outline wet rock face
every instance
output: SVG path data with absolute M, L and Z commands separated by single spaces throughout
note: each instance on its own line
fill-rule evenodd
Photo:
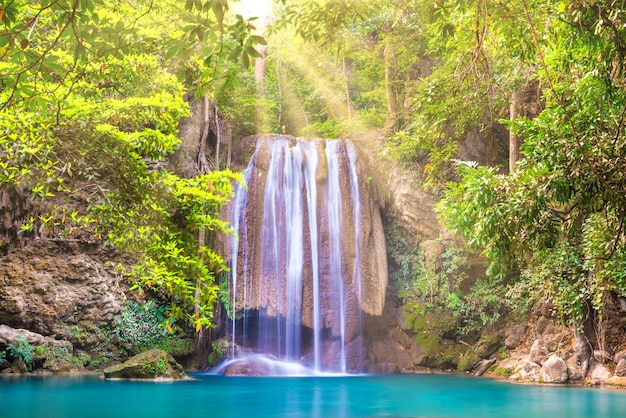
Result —
M 55 335 L 59 338 L 71 340 L 73 329 L 76 325 L 86 322 L 95 323 L 112 320 L 115 315 L 121 312 L 122 304 L 126 299 L 124 291 L 128 289 L 119 272 L 115 270 L 116 263 L 123 260 L 119 255 L 94 244 L 39 239 L 30 242 L 24 248 L 10 252 L 0 262 L 0 322 L 16 328 L 24 328 L 43 335 Z
M 356 240 L 360 240 L 360 259 L 362 263 L 362 307 L 364 312 L 374 315 L 380 315 L 384 307 L 387 281 L 387 270 L 385 242 L 379 206 L 369 192 L 368 169 L 362 160 L 357 161 L 357 169 L 360 193 L 359 200 L 361 215 L 358 221 L 354 219 L 352 198 L 350 189 L 347 157 L 345 148 L 341 148 L 339 159 L 340 171 L 339 180 L 342 199 L 341 208 L 341 275 L 346 278 L 346 287 L 352 287 Z M 254 167 L 248 187 L 246 215 L 247 242 L 252 246 L 246 262 L 239 256 L 239 272 L 241 276 L 259 277 L 268 272 L 263 263 L 268 263 L 261 253 L 269 248 L 262 248 L 262 237 L 268 225 L 263 222 L 269 217 L 274 217 L 278 223 L 282 221 L 280 213 L 268 214 L 271 209 L 265 207 L 267 199 L 265 192 L 267 186 L 271 154 L 268 143 L 264 142 L 253 156 Z M 322 201 L 326 198 L 324 188 L 328 182 L 323 140 L 315 140 L 319 162 L 316 171 L 317 199 L 316 203 L 318 236 L 321 249 L 319 254 L 322 289 L 320 294 L 325 295 L 334 292 L 332 281 L 326 277 L 332 274 L 329 268 L 328 231 L 325 226 L 328 222 L 328 210 Z M 265 309 L 269 315 L 285 315 L 284 307 L 277 306 L 270 295 L 280 293 L 282 285 L 279 283 L 260 288 L 257 281 L 253 280 L 251 288 L 243 289 L 243 281 L 239 281 L 237 290 L 238 300 L 245 304 L 246 309 Z M 308 238 L 311 228 L 308 222 L 309 210 L 304 207 L 304 216 L 303 231 L 298 232 L 304 239 L 304 279 L 309 282 L 312 273 L 308 254 L 311 250 Z M 279 231 L 278 240 L 284 243 L 295 230 Z M 311 286 L 305 288 L 303 298 L 306 302 L 313 299 Z M 285 270 L 288 261 L 285 253 L 278 261 L 280 269 Z M 360 236 L 356 238 L 354 227 L 356 221 L 360 226 Z M 272 141 L 274 136 L 254 136 L 255 141 L 261 138 Z M 312 326 L 312 321 L 305 318 L 305 325 Z M 249 138 L 243 141 L 249 143 L 253 140 Z
M 232 263 L 237 265 L 231 269 L 231 281 L 235 286 L 235 306 L 239 311 L 258 312 L 265 318 L 284 318 L 287 325 L 295 313 L 304 328 L 324 330 L 325 339 L 334 343 L 325 344 L 325 357 L 331 357 L 338 351 L 334 346 L 340 339 L 345 346 L 362 346 L 358 341 L 363 314 L 381 316 L 384 308 L 387 284 L 387 260 L 385 240 L 379 205 L 371 192 L 370 177 L 365 164 L 345 141 L 303 140 L 290 137 L 270 135 L 254 137 L 255 142 L 259 141 L 248 169 L 247 193 L 240 207 L 236 197 L 230 209 L 239 214 L 237 220 L 231 219 L 231 224 L 238 228 L 239 248 L 226 250 Z M 348 349 L 346 361 L 363 355 L 357 349 Z

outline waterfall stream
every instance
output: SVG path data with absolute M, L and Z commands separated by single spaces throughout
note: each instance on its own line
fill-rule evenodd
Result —
M 237 188 L 231 207 L 231 225 L 236 233 L 231 242 L 230 307 L 230 338 L 234 360 L 252 355 L 264 355 L 281 363 L 288 362 L 304 366 L 313 373 L 331 372 L 344 373 L 362 371 L 363 351 L 362 346 L 361 211 L 356 152 L 353 143 L 344 140 L 310 141 L 281 136 L 258 139 L 256 150 L 243 174 L 245 182 Z

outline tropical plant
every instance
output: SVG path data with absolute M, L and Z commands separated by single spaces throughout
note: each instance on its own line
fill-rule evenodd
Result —
M 230 197 L 233 172 L 218 172 L 194 179 L 182 179 L 163 169 L 163 159 L 178 146 L 178 121 L 190 113 L 182 96 L 192 87 L 198 95 L 214 94 L 220 86 L 227 86 L 235 71 L 223 73 L 222 68 L 245 64 L 255 55 L 254 46 L 265 41 L 254 33 L 254 26 L 242 17 L 229 15 L 228 1 L 151 1 L 130 3 L 122 1 L 52 0 L 41 2 L 23 0 L 0 3 L 0 74 L 0 188 L 25 195 L 34 204 L 20 231 L 26 237 L 97 240 L 132 252 L 139 262 L 132 272 L 136 287 L 148 288 L 170 298 L 168 326 L 180 319 L 197 329 L 212 322 L 210 306 L 216 297 L 215 275 L 226 268 L 224 261 L 197 236 L 200 229 L 226 233 L 227 225 L 217 220 L 220 207 Z
M 32 370 L 33 364 L 33 356 L 35 347 L 31 345 L 27 338 L 23 335 L 20 335 L 11 343 L 7 345 L 6 353 L 9 358 L 23 362 L 28 370 Z
M 623 77 L 624 54 L 621 48 L 626 11 L 618 3 L 603 4 L 562 3 L 550 25 L 555 43 L 549 45 L 540 43 L 528 8 L 526 14 L 541 63 L 541 81 L 546 99 L 546 108 L 535 120 L 516 120 L 511 126 L 524 140 L 521 159 L 512 174 L 502 175 L 494 168 L 476 167 L 460 164 L 457 170 L 462 179 L 458 184 L 450 184 L 439 209 L 446 224 L 466 237 L 471 245 L 481 249 L 491 262 L 488 271 L 492 277 L 513 277 L 510 295 L 521 297 L 546 298 L 554 303 L 563 320 L 581 330 L 584 319 L 591 318 L 596 325 L 598 345 L 604 342 L 601 324 L 605 315 L 604 303 L 611 294 L 623 295 L 626 291 L 624 279 L 625 244 L 624 233 L 626 193 L 623 180 L 623 151 L 626 141 L 623 129 L 626 105 Z

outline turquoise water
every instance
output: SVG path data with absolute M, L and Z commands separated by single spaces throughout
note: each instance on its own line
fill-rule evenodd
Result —
M 389 375 L 346 377 L 312 377 L 300 378 L 230 377 L 197 375 L 195 381 L 168 383 L 107 381 L 93 377 L 68 378 L 64 377 L 48 377 L 0 378 L 0 418 L 35 418 L 160 417 L 355 417 L 470 417 L 579 418 L 626 417 L 626 391 L 564 387 L 515 385 L 486 379 L 459 376 L 422 374 L 418 375 Z

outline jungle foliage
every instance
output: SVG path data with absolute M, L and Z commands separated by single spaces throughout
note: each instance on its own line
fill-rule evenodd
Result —
M 182 99 L 185 92 L 192 88 L 198 96 L 211 95 L 230 82 L 231 74 L 222 70 L 238 65 L 242 70 L 257 53 L 254 46 L 264 42 L 247 19 L 229 12 L 228 1 L 142 1 L 134 2 L 102 0 L 4 0 L 0 2 L 0 180 L 1 189 L 26 196 L 35 213 L 21 224 L 21 234 L 50 239 L 78 239 L 99 242 L 129 251 L 136 256 L 136 265 L 130 273 L 135 288 L 152 290 L 168 301 L 169 309 L 164 319 L 170 330 L 176 320 L 196 328 L 212 325 L 212 305 L 217 296 L 216 275 L 228 268 L 222 258 L 197 237 L 199 229 L 228 233 L 228 225 L 218 219 L 220 208 L 232 194 L 231 182 L 239 177 L 230 171 L 214 172 L 191 179 L 180 178 L 165 169 L 162 160 L 172 153 L 178 143 L 178 121 L 189 114 L 188 104 Z
M 421 269 L 419 262 L 409 267 L 414 295 L 456 307 L 486 308 L 478 321 L 487 324 L 497 318 L 488 289 L 498 288 L 513 307 L 524 309 L 540 298 L 552 300 L 564 321 L 579 326 L 588 317 L 602 324 L 607 297 L 626 296 L 625 188 L 626 118 L 626 5 L 618 0 L 581 0 L 429 1 L 419 0 L 318 1 L 288 0 L 276 2 L 276 19 L 264 34 L 268 40 L 263 84 L 246 67 L 260 57 L 255 47 L 266 42 L 254 30 L 256 22 L 233 14 L 226 0 L 147 0 L 128 2 L 117 0 L 1 0 L 0 5 L 0 179 L 3 188 L 26 193 L 39 212 L 21 225 L 24 234 L 63 239 L 86 236 L 135 252 L 138 262 L 132 273 L 137 287 L 153 289 L 168 295 L 173 305 L 169 316 L 199 326 L 211 324 L 210 303 L 218 298 L 215 277 L 227 268 L 219 256 L 196 240 L 200 229 L 228 230 L 217 218 L 220 207 L 230 195 L 233 172 L 217 172 L 193 179 L 182 179 L 160 168 L 162 159 L 175 149 L 178 120 L 189 112 L 181 96 L 188 89 L 212 96 L 235 127 L 235 135 L 284 130 L 288 133 L 335 137 L 361 130 L 384 130 L 389 151 L 414 172 L 424 187 L 442 196 L 439 211 L 443 222 L 487 258 L 489 280 L 463 295 L 457 288 L 424 291 L 421 285 L 443 273 Z M 508 129 L 523 139 L 521 158 L 509 174 L 503 158 L 477 164 L 462 154 L 463 144 L 470 137 L 505 148 Z M 509 120 L 511 96 L 530 80 L 540 85 L 543 110 L 536 119 Z
M 509 290 L 516 300 L 549 298 L 557 307 L 564 320 L 579 326 L 589 317 L 601 324 L 605 314 L 604 304 L 611 295 L 624 296 L 626 267 L 624 231 L 625 213 L 624 165 L 626 100 L 623 68 L 626 10 L 620 2 L 556 3 L 550 36 L 559 42 L 539 46 L 539 68 L 537 75 L 544 87 L 546 109 L 534 120 L 516 120 L 510 126 L 524 137 L 523 158 L 517 163 L 514 174 L 502 175 L 494 168 L 459 165 L 460 183 L 450 185 L 439 208 L 447 224 L 465 236 L 474 247 L 482 249 L 490 261 L 489 272 L 492 277 L 519 276 Z
M 285 32 L 301 35 L 313 56 L 297 55 L 309 63 L 289 66 L 305 78 L 307 67 L 324 67 L 324 79 L 343 105 L 339 113 L 333 105 L 326 108 L 326 116 L 311 118 L 320 123 L 334 122 L 335 126 L 356 126 L 360 119 L 370 128 L 386 128 L 388 149 L 420 177 L 423 186 L 443 197 L 438 209 L 444 225 L 466 238 L 468 245 L 488 258 L 488 286 L 499 289 L 513 308 L 526 312 L 535 300 L 546 299 L 553 301 L 563 321 L 579 328 L 589 318 L 601 331 L 607 298 L 626 297 L 626 267 L 624 158 L 626 146 L 626 89 L 625 72 L 626 7 L 622 1 L 604 0 L 425 1 L 421 0 L 314 1 L 287 1 L 269 42 Z M 461 144 L 471 136 L 507 149 L 507 129 L 523 139 L 520 159 L 508 174 L 505 157 L 477 164 L 461 153 Z M 542 110 L 536 119 L 509 120 L 512 95 L 531 80 L 540 86 Z M 408 270 L 418 285 L 422 279 L 418 263 Z M 286 52 L 273 58 L 285 65 Z

